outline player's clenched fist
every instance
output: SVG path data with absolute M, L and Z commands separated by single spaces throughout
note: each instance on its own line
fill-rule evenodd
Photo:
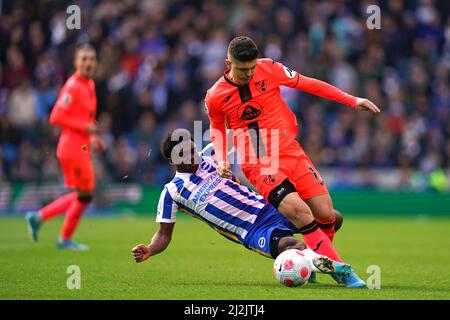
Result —
M 223 162 L 220 162 L 217 168 L 218 175 L 224 178 L 231 179 L 232 177 L 232 172 L 230 168 L 230 166 L 227 162 L 221 161 Z
M 143 244 L 139 244 L 132 249 L 132 253 L 136 262 L 138 263 L 142 262 L 146 260 L 150 257 L 150 250 L 147 246 Z

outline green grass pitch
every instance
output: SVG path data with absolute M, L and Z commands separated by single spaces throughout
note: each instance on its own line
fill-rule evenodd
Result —
M 166 251 L 141 264 L 136 264 L 132 259 L 130 250 L 134 244 L 147 242 L 157 227 L 153 217 L 140 218 L 123 216 L 103 218 L 84 218 L 75 239 L 92 247 L 89 252 L 62 252 L 55 249 L 55 242 L 62 220 L 51 221 L 43 227 L 39 243 L 35 244 L 28 239 L 24 220 L 20 218 L 0 218 L 0 299 L 450 299 L 450 218 L 424 218 L 410 217 L 394 218 L 388 217 L 366 218 L 353 216 L 347 217 L 342 230 L 337 234 L 335 243 L 342 257 L 353 266 L 363 279 L 367 279 L 366 269 L 370 265 L 378 265 L 381 269 L 381 290 L 349 289 L 337 285 L 328 275 L 318 275 L 319 284 L 309 284 L 296 288 L 284 288 L 275 281 L 272 274 L 272 261 L 227 240 L 202 223 L 189 217 L 179 217 L 171 244 Z M 66 272 L 69 265 L 78 265 L 81 270 L 81 290 L 67 290 L 66 281 L 69 276 Z

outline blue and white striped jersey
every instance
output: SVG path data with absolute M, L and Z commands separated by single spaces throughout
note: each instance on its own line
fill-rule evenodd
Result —
M 242 242 L 266 203 L 263 197 L 233 180 L 222 178 L 217 173 L 217 164 L 213 157 L 214 152 L 211 143 L 200 152 L 201 160 L 198 170 L 194 173 L 185 173 L 177 172 L 172 181 L 166 184 L 161 194 L 158 206 L 157 222 L 172 223 L 176 221 L 176 211 L 180 210 L 205 222 L 226 237 L 237 242 Z

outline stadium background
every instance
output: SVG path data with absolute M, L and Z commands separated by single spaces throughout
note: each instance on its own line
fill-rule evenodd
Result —
M 368 113 L 356 113 L 344 106 L 287 88 L 282 89 L 283 95 L 300 119 L 299 140 L 321 172 L 332 192 L 336 206 L 346 213 L 401 214 L 449 214 L 450 128 L 450 3 L 443 1 L 299 1 L 295 0 L 189 1 L 134 1 L 75 1 L 81 8 L 81 30 L 67 30 L 66 25 L 66 8 L 72 1 L 4 1 L 0 2 L 0 212 L 10 214 L 36 208 L 63 193 L 60 169 L 54 153 L 60 129 L 49 126 L 48 117 L 60 87 L 73 70 L 72 59 L 75 44 L 89 41 L 98 51 L 99 63 L 95 78 L 98 101 L 98 123 L 108 148 L 106 153 L 94 155 L 98 189 L 96 203 L 90 210 L 97 213 L 124 211 L 143 213 L 153 212 L 159 191 L 172 173 L 159 154 L 159 141 L 164 132 L 177 127 L 192 128 L 194 120 L 203 120 L 203 131 L 209 126 L 202 105 L 206 90 L 223 73 L 227 42 L 235 35 L 247 34 L 257 42 L 262 56 L 273 58 L 306 75 L 324 80 L 352 94 L 368 98 L 382 108 L 383 113 L 375 117 Z M 366 7 L 377 3 L 381 9 L 381 30 L 368 30 Z

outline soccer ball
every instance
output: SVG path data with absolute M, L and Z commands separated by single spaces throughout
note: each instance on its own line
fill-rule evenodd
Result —
M 295 249 L 290 249 L 281 253 L 276 259 L 274 263 L 273 271 L 276 279 L 283 285 L 289 287 L 296 287 L 301 285 L 305 283 L 309 278 L 311 274 L 311 267 L 309 263 L 305 257 L 303 252 L 299 250 Z

